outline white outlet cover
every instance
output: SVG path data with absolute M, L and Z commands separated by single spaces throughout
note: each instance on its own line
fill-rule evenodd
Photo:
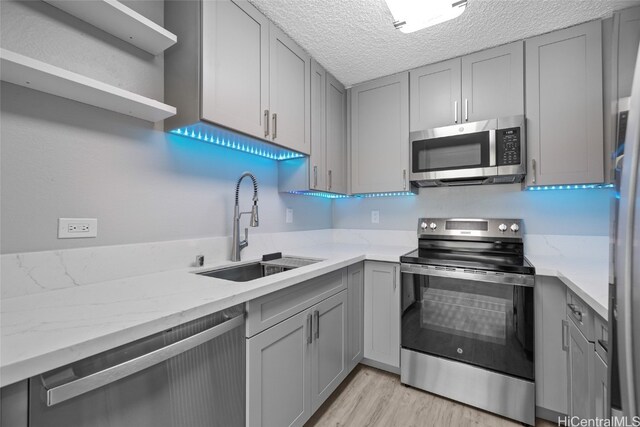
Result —
M 58 239 L 65 239 L 88 238 L 93 238 L 97 237 L 97 218 L 59 218 L 58 223 Z
M 371 213 L 371 223 L 378 224 L 380 216 L 379 215 L 379 211 L 377 210 L 372 210 Z
M 293 209 L 289 208 L 287 208 L 286 211 L 286 223 L 293 223 Z

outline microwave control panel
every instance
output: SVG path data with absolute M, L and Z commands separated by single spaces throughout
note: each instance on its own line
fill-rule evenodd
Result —
M 521 134 L 520 136 L 521 128 L 516 126 L 515 128 L 501 129 L 496 130 L 497 160 L 497 166 L 510 165 L 521 165 Z

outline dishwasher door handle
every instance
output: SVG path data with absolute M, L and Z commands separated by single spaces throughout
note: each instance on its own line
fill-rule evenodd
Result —
M 244 324 L 244 312 L 223 323 L 174 343 L 151 352 L 87 376 L 46 390 L 46 406 L 52 406 L 109 384 L 153 366 L 194 348 L 222 335 Z

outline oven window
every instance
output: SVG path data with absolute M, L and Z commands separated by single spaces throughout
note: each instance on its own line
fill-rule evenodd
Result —
M 489 167 L 489 131 L 476 133 L 415 141 L 412 142 L 413 157 L 413 172 L 426 172 L 444 170 Z
M 412 350 L 471 364 L 498 372 L 532 380 L 534 376 L 533 349 L 533 288 L 435 276 L 417 275 L 403 272 L 402 283 L 402 347 Z

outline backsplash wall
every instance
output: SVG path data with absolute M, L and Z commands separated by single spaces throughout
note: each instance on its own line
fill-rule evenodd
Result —
M 524 218 L 525 232 L 529 234 L 604 236 L 609 234 L 610 200 L 614 190 L 603 189 L 589 190 L 522 191 L 519 184 L 505 185 L 473 186 L 447 188 L 421 188 L 419 196 L 380 198 L 350 199 L 335 199 L 333 209 L 333 227 L 351 229 L 416 230 L 417 218 L 425 216 L 442 217 L 503 217 Z M 379 224 L 371 224 L 371 210 L 379 210 Z
M 277 164 L 273 161 L 163 133 L 162 127 L 140 120 L 3 82 L 0 109 L 1 172 L 0 179 L 2 201 L 0 208 L 1 254 L 231 235 L 235 181 L 246 170 L 253 172 L 259 181 L 260 228 L 250 229 L 250 234 L 331 228 L 332 211 L 330 200 L 284 195 L 277 192 Z M 0 16 L 2 47 L 155 99 L 163 99 L 163 56 L 155 57 L 105 33 L 43 2 L 3 1 Z M 59 217 L 98 218 L 98 238 L 57 240 L 57 221 Z M 124 2 L 162 25 L 163 1 Z M 241 193 L 241 208 L 250 208 L 252 193 L 250 181 L 245 180 Z M 293 224 L 285 224 L 285 208 L 294 208 Z M 244 216 L 242 226 L 249 223 Z

